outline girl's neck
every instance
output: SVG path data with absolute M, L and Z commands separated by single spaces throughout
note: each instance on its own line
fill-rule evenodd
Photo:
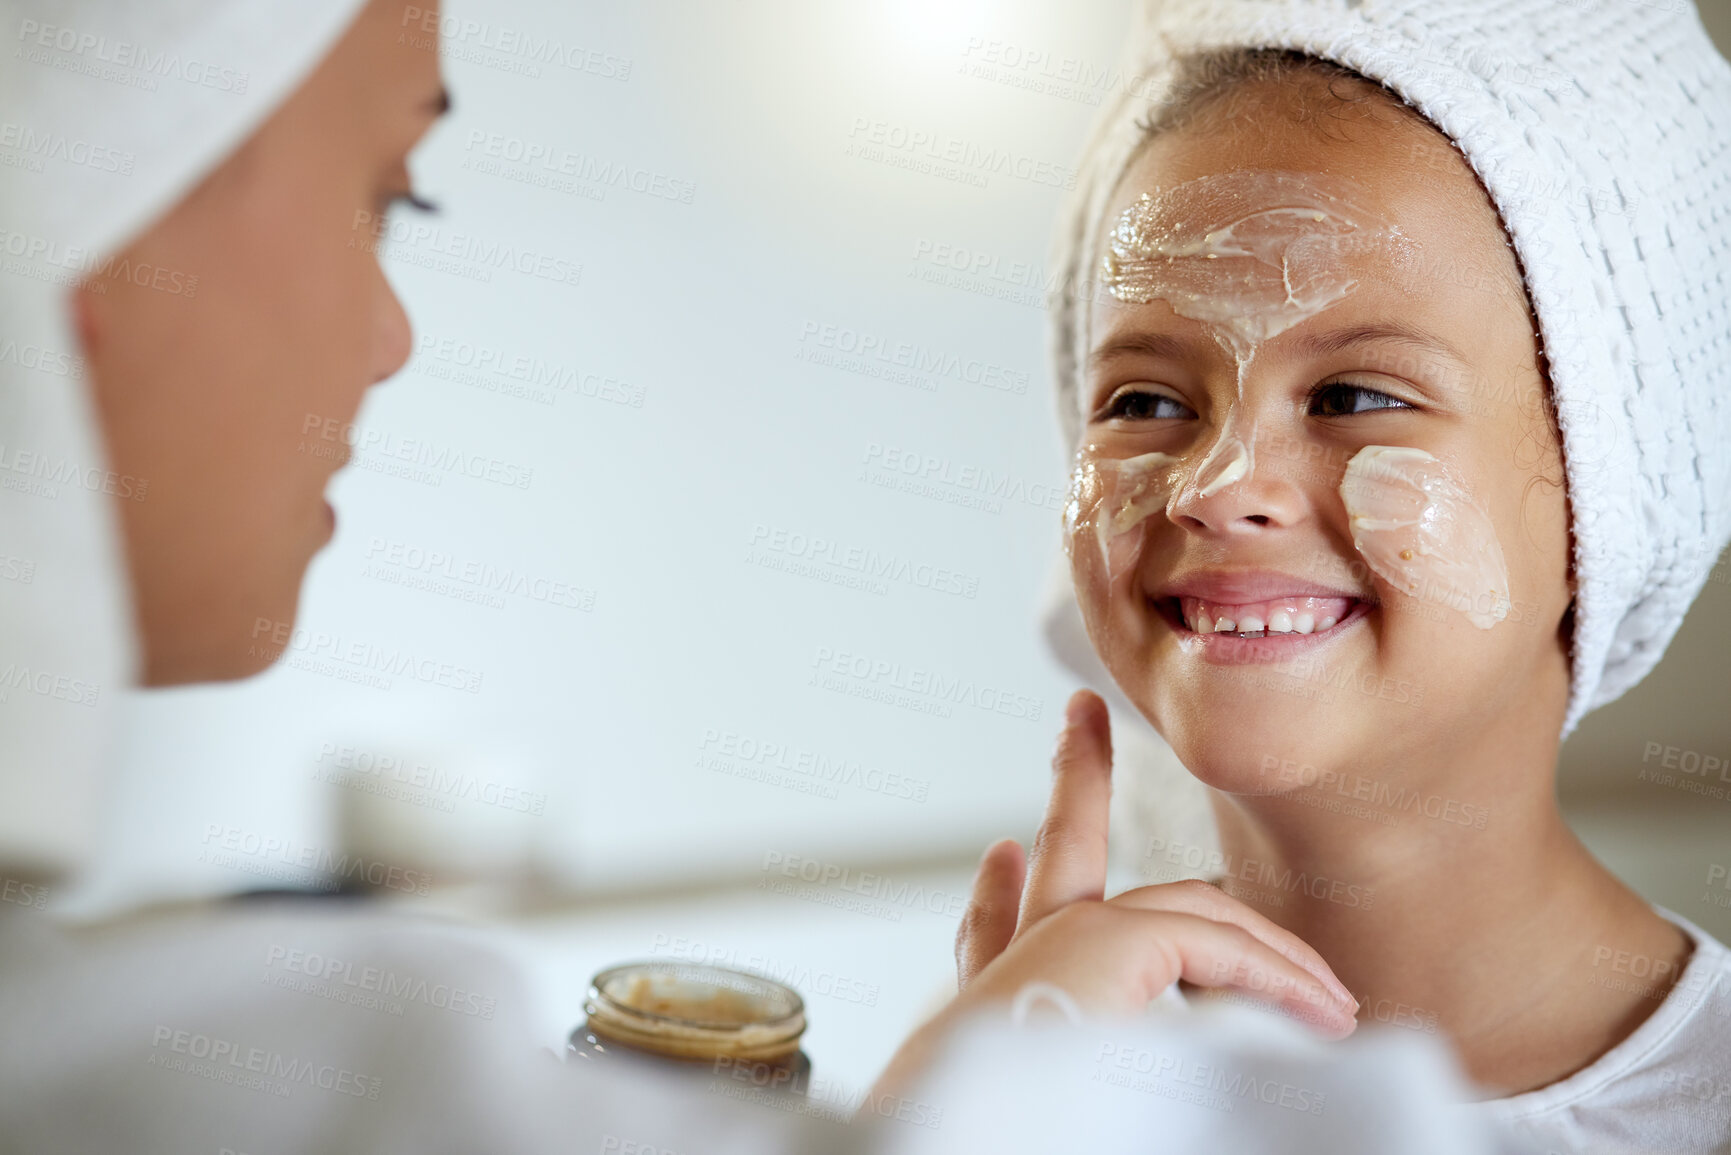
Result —
M 1672 985 L 1689 950 L 1687 938 L 1599 864 L 1564 824 L 1554 796 L 1555 739 L 1549 741 L 1480 743 L 1455 762 L 1461 772 L 1430 767 L 1394 780 L 1346 772 L 1308 789 L 1304 797 L 1212 795 L 1225 858 L 1225 888 L 1314 946 L 1361 1003 L 1360 1023 L 1393 1025 L 1450 1039 L 1470 1077 L 1494 1096 L 1535 1089 L 1587 1066 L 1646 1019 Z

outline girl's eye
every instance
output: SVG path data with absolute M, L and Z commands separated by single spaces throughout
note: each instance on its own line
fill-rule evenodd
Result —
M 1337 417 L 1384 409 L 1412 409 L 1411 405 L 1386 393 L 1368 387 L 1340 381 L 1323 382 L 1312 390 L 1309 397 L 1309 412 L 1312 416 Z
M 1108 402 L 1101 414 L 1101 419 L 1116 419 L 1138 421 L 1180 418 L 1192 415 L 1188 407 L 1178 400 L 1163 394 L 1127 388 L 1115 394 Z

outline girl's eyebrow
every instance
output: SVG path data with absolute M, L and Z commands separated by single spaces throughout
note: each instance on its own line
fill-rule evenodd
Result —
M 1301 355 L 1320 356 L 1371 343 L 1389 343 L 1401 345 L 1423 353 L 1445 357 L 1463 366 L 1471 365 L 1468 358 L 1447 341 L 1424 330 L 1399 322 L 1362 324 L 1320 332 L 1275 339 Z M 1096 368 L 1120 357 L 1138 356 L 1180 361 L 1192 352 L 1192 344 L 1187 339 L 1152 331 L 1140 331 L 1112 338 L 1093 351 L 1088 358 L 1090 367 Z
M 1096 367 L 1122 356 L 1144 356 L 1174 360 L 1183 359 L 1191 349 L 1190 342 L 1171 335 L 1152 332 L 1137 332 L 1112 339 L 1094 350 L 1088 357 L 1090 365 Z
M 1392 343 L 1408 347 L 1420 352 L 1443 356 L 1465 366 L 1470 364 L 1467 358 L 1450 343 L 1426 331 L 1398 322 L 1364 324 L 1316 333 L 1294 336 L 1290 342 L 1297 351 L 1314 356 L 1340 351 L 1365 343 Z

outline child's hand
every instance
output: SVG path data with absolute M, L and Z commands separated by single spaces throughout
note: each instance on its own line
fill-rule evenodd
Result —
M 1089 691 L 1072 696 L 1053 762 L 1054 782 L 1048 808 L 1026 865 L 1019 844 L 1007 839 L 986 851 L 956 943 L 960 995 L 903 1046 L 878 1084 L 879 1093 L 899 1091 L 923 1067 L 935 1046 L 958 1018 L 1013 999 L 1029 983 L 1044 982 L 1061 988 L 1086 1014 L 1136 1016 L 1179 978 L 1198 986 L 1235 989 L 1276 1005 L 1332 1037 L 1343 1038 L 1354 1031 L 1357 1004 L 1320 956 L 1300 939 L 1212 885 L 1194 880 L 1135 889 L 1104 902 L 1111 765 L 1109 722 L 1104 701 Z
M 1356 1004 L 1319 954 L 1294 935 L 1213 885 L 1194 880 L 1138 888 L 1104 901 L 1111 766 L 1109 720 L 1103 700 L 1085 690 L 1072 697 L 1055 755 L 1052 796 L 1025 868 L 1020 845 L 1006 839 L 987 850 L 956 940 L 960 1004 L 1009 999 L 1030 982 L 1044 981 L 1062 988 L 1087 1012 L 1135 1015 L 1179 978 L 1198 986 L 1234 988 L 1282 1007 L 1330 1036 L 1343 1037 L 1354 1029 Z

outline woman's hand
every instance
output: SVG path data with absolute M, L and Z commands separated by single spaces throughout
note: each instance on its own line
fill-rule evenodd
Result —
M 1331 1037 L 1343 1038 L 1355 1029 L 1356 1002 L 1319 955 L 1303 941 L 1213 885 L 1195 880 L 1138 888 L 1104 901 L 1111 771 L 1109 721 L 1104 701 L 1087 690 L 1072 696 L 1053 762 L 1054 780 L 1047 810 L 1026 863 L 1018 843 L 1006 839 L 987 849 L 956 939 L 959 996 L 905 1044 L 880 1082 L 880 1089 L 900 1085 L 922 1066 L 931 1049 L 958 1017 L 1011 1000 L 1029 983 L 1042 982 L 1060 987 L 1085 1013 L 1123 1017 L 1142 1014 L 1150 1002 L 1178 980 L 1202 987 L 1230 988 L 1275 1005 Z

